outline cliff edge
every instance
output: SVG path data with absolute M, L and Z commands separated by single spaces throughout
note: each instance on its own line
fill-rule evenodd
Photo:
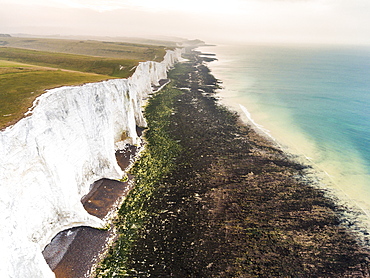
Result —
M 57 233 L 68 228 L 79 226 L 103 227 L 104 223 L 99 219 L 86 213 L 81 203 L 81 198 L 89 192 L 90 186 L 94 181 L 103 178 L 118 179 L 122 177 L 122 172 L 117 163 L 114 152 L 126 143 L 138 144 L 140 140 L 136 132 L 136 126 L 146 126 L 142 111 L 143 101 L 152 91 L 152 85 L 159 85 L 158 80 L 167 78 L 167 71 L 181 56 L 181 49 L 168 51 L 161 63 L 151 61 L 140 63 L 132 77 L 87 84 L 81 86 L 63 87 L 50 90 L 36 99 L 34 106 L 22 120 L 0 133 L 0 203 L 2 227 L 0 231 L 0 271 L 3 277 L 54 277 L 54 274 L 46 263 L 41 253 L 43 249 Z

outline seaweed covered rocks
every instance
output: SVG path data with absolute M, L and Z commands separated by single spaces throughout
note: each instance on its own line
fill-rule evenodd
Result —
M 238 116 L 217 103 L 214 92 L 218 85 L 217 81 L 210 73 L 200 56 L 193 53 L 188 62 L 179 64 L 170 74 L 172 90 L 181 89 L 181 94 L 172 94 L 172 99 L 163 110 L 170 111 L 169 121 L 163 130 L 177 147 L 169 156 L 171 165 L 164 174 L 153 183 L 150 197 L 141 196 L 145 214 L 126 252 L 121 273 L 129 277 L 367 277 L 369 273 L 369 251 L 357 243 L 355 236 L 342 223 L 341 208 L 322 191 L 313 186 L 304 177 L 305 167 L 293 161 L 284 153 L 252 129 L 240 123 Z M 152 145 L 162 145 L 161 141 L 151 141 L 155 134 L 150 127 L 145 136 Z M 153 126 L 161 126 L 161 119 L 151 118 Z M 116 277 L 110 271 L 105 270 L 106 277 Z

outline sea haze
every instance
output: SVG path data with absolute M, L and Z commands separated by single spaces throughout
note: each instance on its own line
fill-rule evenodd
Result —
M 244 120 L 254 123 L 291 153 L 298 154 L 317 169 L 323 178 L 321 182 L 324 186 L 332 188 L 342 198 L 349 200 L 368 215 L 370 215 L 370 68 L 370 47 L 360 46 L 265 46 L 250 45 L 242 46 L 220 46 L 201 48 L 202 52 L 216 53 L 218 60 L 209 64 L 214 76 L 223 81 L 223 88 L 220 92 L 223 102 L 240 112 Z

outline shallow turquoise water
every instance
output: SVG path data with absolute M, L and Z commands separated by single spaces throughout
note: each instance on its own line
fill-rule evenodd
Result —
M 370 47 L 358 46 L 268 46 L 246 45 L 248 46 L 221 46 L 201 48 L 200 51 L 215 53 L 220 60 L 209 65 L 215 76 L 223 81 L 224 89 L 220 91 L 223 101 L 244 115 L 239 105 L 245 106 L 251 118 L 245 117 L 246 122 L 251 119 L 271 136 L 284 148 L 291 152 L 307 158 L 309 162 L 319 169 L 327 179 L 322 182 L 337 189 L 341 194 L 355 203 L 368 214 L 370 209 Z

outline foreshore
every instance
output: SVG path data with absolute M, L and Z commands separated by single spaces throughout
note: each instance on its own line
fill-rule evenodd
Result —
M 93 268 L 100 260 L 100 258 L 109 247 L 109 243 L 114 240 L 116 234 L 113 226 L 109 223 L 110 228 L 106 230 L 101 230 L 88 227 L 77 227 L 66 230 L 58 234 L 46 248 L 43 252 L 45 258 L 50 267 L 54 272 L 57 278 L 66 278 L 89 277 Z M 114 180 L 104 179 L 94 182 L 94 188 L 81 200 L 85 208 L 90 214 L 102 219 L 108 219 L 115 214 L 118 206 L 122 203 L 123 198 L 127 195 L 131 187 L 130 182 L 122 182 Z
M 179 64 L 170 76 L 173 85 L 182 90 L 182 94 L 173 98 L 172 106 L 165 108 L 173 110 L 167 132 L 179 145 L 182 152 L 174 159 L 176 166 L 155 185 L 153 195 L 143 201 L 147 217 L 126 254 L 121 267 L 114 266 L 111 270 L 129 277 L 356 277 L 369 277 L 369 247 L 362 245 L 344 217 L 346 210 L 315 185 L 307 175 L 307 167 L 295 161 L 271 142 L 256 132 L 253 128 L 242 123 L 237 115 L 219 104 L 215 92 L 218 85 L 199 55 L 191 56 L 188 62 Z M 109 273 L 109 263 L 107 268 L 100 273 Z M 118 248 L 110 253 L 119 253 Z
M 173 96 L 172 107 L 163 108 L 172 111 L 169 125 L 166 129 L 170 137 L 179 144 L 180 153 L 173 159 L 175 166 L 153 186 L 153 194 L 148 197 L 141 196 L 146 216 L 130 247 L 130 251 L 124 259 L 125 277 L 320 277 L 370 277 L 369 263 L 370 253 L 367 246 L 361 245 L 356 235 L 346 226 L 345 209 L 339 205 L 322 190 L 316 187 L 307 175 L 307 167 L 297 162 L 267 139 L 257 133 L 253 128 L 242 123 L 237 115 L 219 104 L 215 94 L 218 84 L 199 55 L 192 53 L 188 61 L 178 65 L 170 77 L 174 87 L 181 88 L 182 94 Z M 111 277 L 108 268 L 99 272 L 107 274 L 96 277 Z M 115 264 L 111 273 L 119 274 L 120 268 Z M 146 137 L 152 139 L 147 132 Z
M 92 274 L 96 265 L 100 262 L 101 258 L 108 249 L 111 242 L 115 240 L 117 234 L 111 222 L 123 200 L 129 192 L 132 187 L 132 177 L 128 175 L 128 181 L 124 182 L 107 179 L 102 179 L 95 182 L 90 191 L 81 201 L 87 212 L 101 219 L 105 219 L 108 223 L 109 229 L 103 230 L 96 229 L 89 227 L 77 227 L 63 231 L 56 236 L 43 252 L 44 257 L 48 264 L 55 274 L 57 278 L 69 278 L 90 277 Z M 126 169 L 131 165 L 139 147 L 133 146 L 128 146 L 124 152 L 119 150 L 116 154 L 117 161 L 122 170 Z

